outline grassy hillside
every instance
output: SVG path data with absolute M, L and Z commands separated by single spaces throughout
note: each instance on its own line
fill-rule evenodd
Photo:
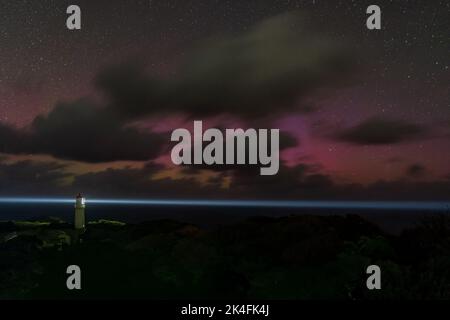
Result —
M 450 298 L 450 223 L 446 217 L 433 217 L 425 220 L 419 225 L 396 236 L 388 235 L 374 225 L 357 216 L 312 216 L 305 215 L 279 218 L 256 217 L 236 224 L 205 230 L 195 226 L 168 220 L 164 220 L 133 224 L 102 220 L 89 223 L 87 230 L 77 242 L 71 225 L 56 219 L 37 221 L 0 223 L 0 298 L 170 298 L 197 298 L 330 299 L 387 299 Z M 82 291 L 70 291 L 66 289 L 66 267 L 72 264 L 80 265 L 82 272 Z M 366 289 L 366 266 L 376 264 L 382 268 L 382 290 L 370 291 Z

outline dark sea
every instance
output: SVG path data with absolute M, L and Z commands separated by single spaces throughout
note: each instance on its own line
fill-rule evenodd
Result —
M 356 214 L 376 224 L 386 231 L 392 233 L 397 233 L 406 228 L 411 227 L 418 223 L 422 218 L 433 215 L 450 215 L 450 210 L 426 210 L 422 209 L 394 210 L 384 209 L 384 210 L 332 208 L 257 208 L 247 207 L 243 208 L 235 207 L 181 206 L 155 206 L 131 205 L 89 204 L 86 208 L 86 220 L 108 219 L 122 221 L 128 223 L 137 223 L 145 221 L 164 219 L 170 219 L 194 224 L 206 228 L 211 228 L 215 226 L 235 223 L 256 216 L 278 217 L 309 214 L 316 215 L 341 215 Z M 49 217 L 57 217 L 71 223 L 75 212 L 73 204 L 63 203 L 46 204 L 26 203 L 0 203 L 0 221 L 11 220 L 31 220 Z

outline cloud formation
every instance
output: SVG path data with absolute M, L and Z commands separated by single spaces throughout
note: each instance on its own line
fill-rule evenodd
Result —
M 119 160 L 149 160 L 159 154 L 166 140 L 159 134 L 142 132 L 135 128 L 129 126 L 107 109 L 100 108 L 84 100 L 80 100 L 75 102 L 59 104 L 47 115 L 42 115 L 35 118 L 29 128 L 19 129 L 0 124 L 0 152 L 14 154 L 48 154 L 61 159 L 70 159 L 88 162 L 103 162 Z
M 13 194 L 35 194 L 36 192 L 40 194 L 57 194 L 64 180 L 71 175 L 65 171 L 65 165 L 57 162 L 45 162 L 26 160 L 11 163 L 4 161 L 7 159 L 0 159 L 0 188 L 2 195 Z
M 210 40 L 189 53 L 173 78 L 167 79 L 154 78 L 144 72 L 143 67 L 135 64 L 126 64 L 112 67 L 100 73 L 96 82 L 99 88 L 111 98 L 111 107 L 126 116 L 135 117 L 159 112 L 180 111 L 193 115 L 207 116 L 223 113 L 229 113 L 247 117 L 264 116 L 282 111 L 296 109 L 298 111 L 311 112 L 310 106 L 298 104 L 299 99 L 319 88 L 335 83 L 337 78 L 341 84 L 352 71 L 354 66 L 349 52 L 341 45 L 314 31 L 305 24 L 301 16 L 294 14 L 275 16 L 266 20 L 241 35 Z
M 407 176 L 413 178 L 418 178 L 423 176 L 426 172 L 426 167 L 421 164 L 417 163 L 416 163 L 409 166 L 406 171 Z
M 116 65 L 101 72 L 96 79 L 97 87 L 110 98 L 105 105 L 98 106 L 86 100 L 57 104 L 49 114 L 36 117 L 27 129 L 18 129 L 0 123 L 0 152 L 14 154 L 47 154 L 59 158 L 95 163 L 122 160 L 148 161 L 158 156 L 168 147 L 168 139 L 165 135 L 139 130 L 129 124 L 146 117 L 163 113 L 180 112 L 205 119 L 210 116 L 226 113 L 253 120 L 262 117 L 273 119 L 273 114 L 297 107 L 297 111 L 311 112 L 308 104 L 302 109 L 298 104 L 298 99 L 318 88 L 334 83 L 334 79 L 344 77 L 351 72 L 353 64 L 348 53 L 343 47 L 308 28 L 301 17 L 295 14 L 288 14 L 267 19 L 241 35 L 212 39 L 188 53 L 186 59 L 179 67 L 174 78 L 154 78 L 137 64 Z
M 274 199 L 377 200 L 450 200 L 450 179 L 445 179 L 433 181 L 404 179 L 392 181 L 379 181 L 366 185 L 352 183 L 338 184 L 327 174 L 319 172 L 309 165 L 302 164 L 292 167 L 282 166 L 278 175 L 272 176 L 258 176 L 242 170 L 223 172 L 218 175 L 213 175 L 202 183 L 194 174 L 202 174 L 202 169 L 185 168 L 186 173 L 193 173 L 175 179 L 170 176 L 154 179 L 165 167 L 151 162 L 142 168 L 111 168 L 100 171 L 75 175 L 66 172 L 64 165 L 53 162 L 36 162 L 27 160 L 16 162 L 0 162 L 0 186 L 4 195 L 12 194 L 37 195 L 59 194 L 64 195 L 75 194 L 81 191 L 90 197 L 115 197 L 172 198 L 246 199 Z M 226 186 L 223 182 L 228 179 L 232 180 Z
M 336 133 L 334 137 L 339 140 L 359 145 L 375 145 L 392 144 L 415 139 L 423 137 L 426 132 L 426 128 L 419 125 L 400 120 L 386 119 L 378 117 L 375 117 L 368 119 L 353 127 L 342 130 Z

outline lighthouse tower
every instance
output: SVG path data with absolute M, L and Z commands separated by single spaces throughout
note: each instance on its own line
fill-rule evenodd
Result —
M 81 230 L 85 229 L 85 198 L 82 197 L 81 193 L 80 193 L 76 196 L 75 209 L 74 226 L 76 230 Z

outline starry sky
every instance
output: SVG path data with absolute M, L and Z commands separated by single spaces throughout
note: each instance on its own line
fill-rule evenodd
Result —
M 450 3 L 446 1 L 387 1 L 318 0 L 228 1 L 224 0 L 194 1 L 153 0 L 131 1 L 29 1 L 0 1 L 0 194 L 70 194 L 81 191 L 94 196 L 136 196 L 241 198 L 398 199 L 450 199 L 450 81 L 449 67 Z M 191 127 L 193 120 L 203 120 L 208 127 L 247 127 L 280 128 L 282 167 L 276 176 L 262 177 L 248 167 L 177 167 L 170 162 L 170 132 L 179 127 Z M 66 8 L 73 3 L 79 5 L 82 13 L 82 30 L 71 31 L 66 28 Z M 382 30 L 367 30 L 365 9 L 372 4 L 380 5 L 382 12 Z

